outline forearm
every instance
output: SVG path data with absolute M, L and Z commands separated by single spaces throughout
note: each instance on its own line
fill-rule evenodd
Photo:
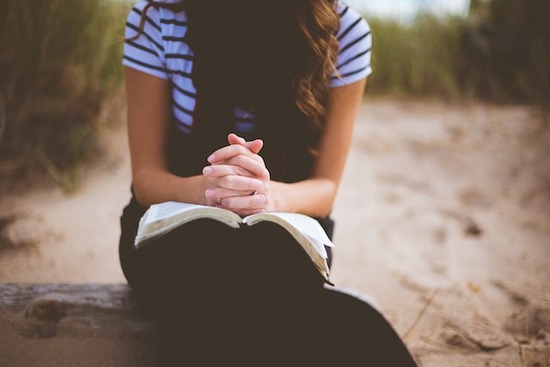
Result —
M 316 178 L 310 179 L 294 183 L 271 182 L 272 200 L 274 201 L 272 206 L 275 211 L 290 212 L 295 212 L 304 214 L 315 217 L 323 217 L 329 214 L 333 205 L 337 190 L 337 184 L 328 179 Z
M 152 169 L 146 170 L 144 169 L 133 174 L 133 188 L 137 199 L 140 204 L 147 207 L 153 204 L 166 201 L 171 201 L 188 202 L 198 204 L 206 205 L 205 190 L 205 179 L 203 175 L 188 177 L 179 177 L 167 171 L 159 169 Z
M 317 159 L 313 173 L 312 178 L 296 183 L 289 184 L 277 183 L 272 183 L 272 198 L 274 210 L 304 213 L 311 216 L 327 216 L 331 211 L 351 145 L 354 122 L 363 96 L 366 80 L 364 79 L 346 86 L 331 89 L 328 109 L 323 133 L 319 142 Z

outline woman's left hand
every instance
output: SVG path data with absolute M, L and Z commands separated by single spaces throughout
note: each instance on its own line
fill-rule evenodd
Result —
M 261 156 L 258 154 L 264 144 L 260 139 L 248 142 L 234 134 L 228 134 L 229 145 L 221 148 L 214 152 L 207 160 L 212 164 L 204 168 L 203 173 L 207 178 L 207 187 L 206 194 L 208 203 L 231 210 L 242 216 L 270 210 L 271 197 L 270 180 L 270 175 Z

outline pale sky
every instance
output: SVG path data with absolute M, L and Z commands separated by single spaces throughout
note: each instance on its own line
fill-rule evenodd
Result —
M 450 13 L 460 15 L 467 15 L 469 6 L 469 0 L 343 0 L 353 8 L 368 15 L 384 17 L 390 17 L 402 20 L 410 19 L 419 9 L 430 10 L 437 14 Z

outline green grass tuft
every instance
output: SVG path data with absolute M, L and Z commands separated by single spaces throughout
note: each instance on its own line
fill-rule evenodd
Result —
M 17 180 L 27 178 L 41 171 L 49 172 L 63 187 L 74 187 L 77 167 L 94 148 L 97 116 L 106 97 L 121 85 L 122 71 L 120 64 L 123 41 L 124 20 L 129 9 L 129 4 L 106 1 L 56 0 L 3 0 L 0 4 L 0 172 L 4 180 Z

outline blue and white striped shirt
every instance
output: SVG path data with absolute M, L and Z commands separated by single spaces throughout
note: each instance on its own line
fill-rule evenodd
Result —
M 191 73 L 193 65 L 193 53 L 188 44 L 183 39 L 187 31 L 187 19 L 185 11 L 175 12 L 168 9 L 152 7 L 148 10 L 142 35 L 136 39 L 132 40 L 138 32 L 142 12 L 147 2 L 143 0 L 137 3 L 130 12 L 127 19 L 125 35 L 127 40 L 124 48 L 123 65 L 162 79 L 171 81 L 173 113 L 178 129 L 185 133 L 189 133 L 193 120 L 193 114 L 196 104 L 196 90 L 194 86 Z M 333 76 L 330 81 L 330 87 L 337 87 L 352 83 L 368 76 L 372 71 L 370 63 L 372 38 L 368 24 L 357 12 L 340 1 L 337 6 L 340 17 L 340 28 L 337 33 L 340 49 L 337 61 L 337 69 L 340 76 Z M 235 108 L 236 125 L 234 130 L 238 133 L 251 132 L 254 128 L 254 115 L 242 109 Z

